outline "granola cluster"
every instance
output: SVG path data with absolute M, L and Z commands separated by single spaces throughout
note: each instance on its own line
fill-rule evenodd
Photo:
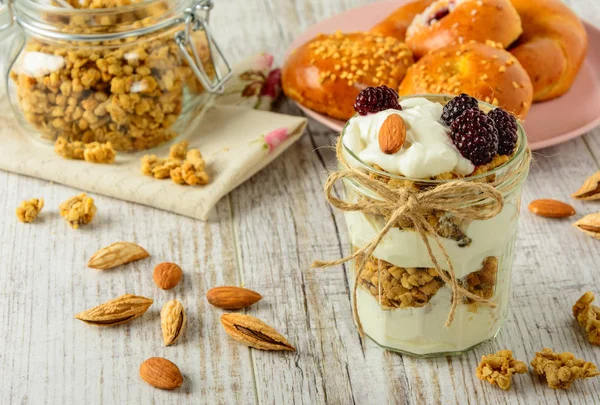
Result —
M 368 291 L 377 299 L 383 307 L 394 308 L 419 307 L 425 306 L 444 284 L 442 279 L 435 268 L 405 268 L 396 266 L 390 263 L 371 256 L 367 261 L 359 277 L 360 286 Z M 467 290 L 487 300 L 493 296 L 498 266 L 498 261 L 496 257 L 491 256 L 484 259 L 481 269 L 467 275 L 461 282 Z M 466 302 L 471 303 L 471 299 Z
M 405 268 L 399 267 L 385 261 L 371 257 L 366 263 L 360 275 L 359 280 L 360 285 L 371 293 L 374 297 L 378 298 L 381 306 L 392 308 L 421 307 L 428 303 L 431 299 L 444 284 L 442 280 L 439 276 L 436 269 L 432 268 Z
M 24 118 L 46 138 L 53 140 L 63 136 L 68 142 L 80 141 L 86 144 L 96 141 L 102 143 L 110 142 L 115 150 L 141 150 L 151 148 L 171 139 L 177 135 L 171 128 L 182 112 L 184 83 L 196 80 L 181 54 L 172 29 L 142 37 L 103 41 L 92 46 L 88 43 L 49 41 L 34 38 L 28 41 L 20 59 L 11 72 L 11 78 L 16 84 L 17 99 Z M 82 16 L 72 16 L 62 31 L 70 33 L 86 33 L 111 29 L 118 32 L 118 24 L 106 15 L 107 21 L 94 21 L 94 26 Z M 147 8 L 140 16 L 130 13 L 128 27 L 139 28 L 157 23 L 155 17 L 165 13 L 164 7 Z M 138 1 L 124 0 L 69 0 L 74 7 L 94 9 L 126 5 Z
M 495 256 L 490 256 L 485 258 L 482 264 L 482 268 L 479 270 L 471 273 L 466 276 L 463 281 L 463 287 L 467 289 L 470 292 L 482 298 L 489 299 L 493 296 L 495 288 L 498 269 L 498 260 Z M 468 303 L 473 300 L 468 299 Z
M 60 204 L 60 215 L 65 218 L 74 229 L 78 229 L 80 225 L 89 224 L 93 219 L 97 210 L 93 199 L 84 193 L 73 197 Z
M 497 385 L 501 389 L 506 390 L 510 389 L 512 382 L 513 374 L 523 374 L 527 373 L 527 366 L 524 362 L 514 359 L 511 350 L 502 350 L 494 354 L 484 355 L 476 370 L 476 374 L 479 379 L 487 381 L 493 385 Z
M 35 199 L 27 200 L 23 201 L 16 210 L 16 214 L 19 221 L 25 223 L 32 223 L 36 218 L 42 209 L 44 205 L 44 199 L 40 199 L 34 198 Z
M 582 359 L 578 359 L 570 352 L 556 353 L 548 348 L 543 348 L 542 352 L 536 352 L 536 356 L 530 363 L 536 373 L 546 378 L 549 387 L 554 388 L 568 389 L 575 379 L 594 377 L 600 375 L 595 365 Z
M 195 149 L 188 150 L 188 143 L 184 141 L 171 146 L 168 158 L 159 158 L 155 155 L 145 155 L 141 161 L 141 170 L 143 174 L 159 179 L 171 178 L 176 183 L 182 185 L 206 185 L 211 180 L 206 170 L 206 164 L 199 150 Z
M 592 292 L 588 291 L 577 301 L 573 307 L 573 314 L 581 327 L 584 329 L 587 334 L 587 338 L 589 342 L 595 345 L 600 345 L 600 307 L 591 305 L 595 298 L 594 294 Z
M 109 164 L 114 162 L 116 156 L 116 152 L 112 146 L 111 142 L 101 143 L 97 142 L 85 143 L 78 141 L 69 142 L 63 137 L 59 137 L 56 142 L 54 148 L 55 152 L 66 159 L 74 159 L 83 160 L 94 163 L 102 163 Z

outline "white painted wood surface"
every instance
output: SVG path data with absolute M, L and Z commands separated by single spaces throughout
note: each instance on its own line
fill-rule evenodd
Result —
M 360 339 L 352 322 L 346 269 L 308 270 L 314 258 L 332 259 L 348 252 L 348 240 L 343 217 L 327 205 L 320 190 L 328 168 L 335 162 L 331 151 L 319 147 L 330 145 L 336 134 L 312 121 L 306 135 L 279 159 L 222 200 L 207 223 L 96 195 L 99 215 L 91 226 L 72 231 L 58 214 L 58 204 L 78 191 L 69 188 L 0 171 L 0 404 L 252 404 L 384 404 L 538 404 L 600 404 L 600 378 L 576 383 L 569 391 L 554 391 L 531 374 L 516 377 L 513 389 L 507 393 L 478 380 L 473 373 L 481 355 L 507 347 L 513 350 L 517 358 L 528 361 L 544 346 L 571 352 L 600 365 L 600 349 L 587 343 L 571 315 L 571 305 L 588 288 L 600 295 L 600 242 L 573 230 L 570 220 L 544 220 L 523 210 L 514 267 L 511 312 L 498 338 L 461 357 L 421 360 L 381 350 L 370 341 Z M 218 0 L 213 22 L 228 54 L 233 60 L 260 51 L 272 51 L 280 62 L 287 45 L 310 24 L 368 0 L 280 0 L 250 1 Z M 600 210 L 600 203 L 579 203 L 568 198 L 586 176 L 600 169 L 600 128 L 583 137 L 559 146 L 539 151 L 523 196 L 523 205 L 536 198 L 555 198 L 573 202 L 579 216 Z M 279 329 L 299 351 L 295 353 L 273 353 L 251 350 L 227 338 L 218 321 L 221 311 L 209 306 L 204 296 L 206 289 L 223 284 L 243 284 L 262 293 L 265 299 L 247 311 Z M 156 299 L 148 314 L 129 324 L 109 329 L 94 328 L 73 319 L 73 314 L 124 293 L 135 293 Z M 152 258 L 103 273 L 86 268 L 85 263 L 95 250 L 117 240 L 136 241 L 148 249 Z M 173 392 L 159 391 L 141 382 L 137 371 L 142 361 L 151 356 L 165 356 L 179 365 L 186 379 L 182 388 Z M 173 347 L 163 348 L 158 317 L 163 303 L 175 297 L 186 306 L 189 322 L 183 340 Z M 152 269 L 159 261 L 177 261 L 184 270 L 184 281 L 174 290 L 164 292 L 153 285 Z M 17 221 L 13 211 L 23 198 L 44 197 L 47 203 L 39 222 L 25 226 Z M 570 0 L 571 7 L 588 20 L 600 26 L 600 4 L 595 0 Z M 283 103 L 280 111 L 301 114 L 291 103 Z

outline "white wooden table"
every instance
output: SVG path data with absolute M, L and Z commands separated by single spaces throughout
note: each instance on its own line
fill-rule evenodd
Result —
M 319 147 L 331 144 L 336 134 L 312 121 L 305 136 L 279 159 L 222 200 L 207 223 L 145 207 L 95 195 L 100 214 L 91 226 L 72 231 L 58 214 L 58 204 L 78 191 L 66 187 L 0 171 L 0 404 L 181 404 L 188 403 L 423 404 L 427 403 L 512 404 L 600 404 L 600 378 L 578 382 L 568 392 L 551 390 L 533 374 L 517 376 L 512 391 L 504 392 L 478 380 L 473 373 L 481 355 L 505 348 L 513 349 L 516 357 L 528 362 L 543 346 L 574 353 L 600 365 L 600 350 L 585 341 L 571 314 L 572 303 L 587 289 L 600 293 L 600 242 L 575 231 L 570 220 L 544 220 L 523 210 L 514 265 L 511 311 L 498 338 L 461 357 L 421 360 L 381 350 L 369 340 L 361 340 L 352 322 L 347 269 L 309 270 L 312 259 L 335 259 L 348 252 L 348 240 L 343 217 L 326 204 L 320 188 L 334 160 L 332 152 Z M 368 0 L 285 0 L 251 1 L 218 0 L 213 22 L 229 56 L 234 60 L 259 51 L 273 52 L 281 62 L 285 47 L 310 24 Z M 536 198 L 555 198 L 572 202 L 580 215 L 600 211 L 600 204 L 574 202 L 568 197 L 600 164 L 600 128 L 581 138 L 536 153 L 534 166 L 524 192 L 523 205 Z M 205 302 L 206 289 L 223 284 L 248 286 L 262 293 L 265 299 L 247 311 L 279 329 L 299 351 L 295 353 L 274 353 L 248 349 L 227 338 L 219 322 L 220 312 Z M 135 293 L 156 299 L 148 314 L 129 324 L 100 330 L 75 320 L 73 314 L 124 293 Z M 98 248 L 118 240 L 137 241 L 153 255 L 145 261 L 102 273 L 85 267 L 88 258 Z M 182 388 L 172 393 L 148 387 L 138 376 L 139 365 L 150 356 L 164 356 L 176 362 L 186 377 Z M 159 313 L 164 302 L 177 297 L 188 310 L 189 325 L 182 342 L 165 349 L 160 336 Z M 184 270 L 183 284 L 168 292 L 157 289 L 152 280 L 152 268 L 166 260 L 179 263 Z M 23 226 L 13 212 L 22 199 L 43 196 L 47 205 L 39 223 Z M 600 26 L 600 4 L 595 0 L 572 0 L 568 3 L 581 15 Z M 291 103 L 284 103 L 281 111 L 301 114 Z

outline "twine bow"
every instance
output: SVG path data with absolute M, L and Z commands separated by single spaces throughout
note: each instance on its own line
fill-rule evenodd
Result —
M 451 307 L 445 325 L 450 327 L 458 305 L 463 297 L 494 308 L 495 304 L 466 290 L 459 284 L 450 258 L 436 230 L 427 220 L 425 216 L 430 211 L 441 211 L 462 219 L 475 220 L 487 220 L 500 213 L 504 205 L 503 195 L 498 186 L 507 178 L 498 179 L 493 183 L 488 183 L 460 180 L 449 181 L 420 192 L 410 187 L 391 188 L 386 184 L 369 176 L 348 164 L 342 152 L 342 140 L 339 136 L 336 147 L 337 160 L 343 168 L 330 174 L 324 186 L 325 198 L 335 207 L 343 211 L 355 211 L 382 216 L 386 219 L 385 225 L 371 241 L 347 257 L 333 261 L 314 261 L 310 267 L 319 268 L 337 265 L 358 258 L 353 289 L 353 311 L 359 332 L 363 337 L 364 333 L 357 309 L 356 297 L 359 279 L 367 260 L 388 232 L 400 219 L 412 223 L 424 244 L 431 260 L 444 283 L 451 286 L 452 294 Z M 333 195 L 334 185 L 342 178 L 353 181 L 363 188 L 371 191 L 376 197 L 371 197 L 364 194 L 353 203 L 338 198 Z M 441 252 L 448 268 L 447 274 L 442 269 L 432 249 L 428 236 L 430 235 Z M 527 159 L 515 170 L 527 170 L 529 166 L 529 151 L 527 151 Z

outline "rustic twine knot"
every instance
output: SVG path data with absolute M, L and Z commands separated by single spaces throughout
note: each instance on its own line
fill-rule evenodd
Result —
M 341 166 L 340 170 L 335 171 L 330 174 L 324 186 L 324 192 L 327 200 L 335 207 L 343 211 L 355 211 L 385 217 L 385 225 L 371 241 L 358 249 L 349 256 L 335 261 L 314 261 L 310 267 L 329 267 L 356 259 L 353 293 L 353 313 L 359 332 L 363 337 L 364 333 L 357 308 L 356 296 L 360 276 L 368 259 L 391 228 L 397 225 L 399 220 L 411 222 L 423 242 L 439 276 L 452 289 L 452 298 L 451 305 L 445 325 L 451 326 L 458 304 L 465 298 L 493 308 L 496 304 L 464 289 L 457 278 L 450 258 L 435 228 L 427 221 L 426 214 L 433 211 L 440 211 L 462 219 L 471 220 L 486 220 L 492 218 L 502 211 L 504 204 L 503 193 L 516 185 L 510 178 L 517 178 L 528 171 L 531 158 L 529 149 L 526 150 L 526 156 L 515 169 L 489 183 L 470 180 L 452 180 L 421 190 L 408 186 L 394 188 L 349 165 L 344 156 L 342 149 L 342 136 L 337 139 L 336 151 L 337 159 Z M 344 179 L 352 182 L 364 191 L 355 201 L 349 202 L 333 196 L 334 186 L 337 182 Z M 432 238 L 444 257 L 446 271 L 442 269 L 432 249 L 429 238 Z

